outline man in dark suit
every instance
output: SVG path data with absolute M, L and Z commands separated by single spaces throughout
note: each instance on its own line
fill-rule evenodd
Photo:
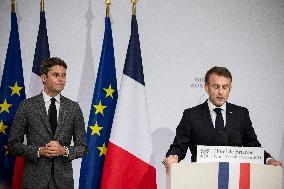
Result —
M 249 115 L 249 111 L 245 108 L 227 102 L 231 88 L 232 78 L 231 73 L 224 67 L 213 67 L 206 73 L 205 80 L 205 91 L 208 93 L 209 97 L 204 103 L 192 108 L 186 109 L 183 114 L 182 118 L 176 130 L 176 135 L 172 144 L 166 155 L 165 164 L 168 173 L 171 163 L 176 163 L 183 160 L 189 147 L 192 155 L 191 159 L 194 163 L 196 161 L 197 145 L 229 145 L 234 146 L 257 147 L 261 147 L 254 130 Z M 272 158 L 269 153 L 265 152 L 265 162 L 270 165 L 281 166 L 282 163 Z
M 66 72 L 67 66 L 64 61 L 58 58 L 47 58 L 44 62 L 41 68 L 41 78 L 44 85 L 44 90 L 38 95 L 23 101 L 18 109 L 13 122 L 13 125 L 9 139 L 9 151 L 16 156 L 21 156 L 25 158 L 25 165 L 23 183 L 23 188 L 30 189 L 69 189 L 74 188 L 73 171 L 71 161 L 74 159 L 83 157 L 87 150 L 84 119 L 78 103 L 70 100 L 60 94 L 64 88 L 66 81 Z M 24 145 L 24 135 L 26 135 L 27 143 Z M 73 136 L 74 146 L 70 145 Z

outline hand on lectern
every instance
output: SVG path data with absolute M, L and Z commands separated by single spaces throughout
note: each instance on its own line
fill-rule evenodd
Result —
M 278 166 L 282 166 L 282 162 L 274 159 L 270 159 L 265 163 L 268 165 Z
M 164 161 L 165 162 L 163 162 L 166 168 L 166 173 L 169 174 L 170 169 L 170 165 L 173 163 L 178 163 L 178 156 L 176 155 L 171 155 L 167 157 Z

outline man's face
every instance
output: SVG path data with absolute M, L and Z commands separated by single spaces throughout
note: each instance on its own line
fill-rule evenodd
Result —
M 226 77 L 217 75 L 215 74 L 211 74 L 210 76 L 207 84 L 205 84 L 205 90 L 208 94 L 209 95 L 209 99 L 215 106 L 219 107 L 223 105 L 227 100 L 228 99 L 231 88 L 231 79 Z
M 41 75 L 41 78 L 44 83 L 44 90 L 47 94 L 51 96 L 55 96 L 61 92 L 64 89 L 66 81 L 66 70 L 63 66 L 57 65 L 51 67 L 46 76 L 45 74 Z

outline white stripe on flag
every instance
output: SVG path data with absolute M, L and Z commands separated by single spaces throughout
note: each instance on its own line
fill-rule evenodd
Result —
M 236 178 L 239 178 L 240 174 L 240 164 L 238 163 L 230 163 L 229 166 L 229 189 L 239 189 L 239 179 Z
M 39 94 L 43 89 L 43 84 L 41 78 L 36 74 L 32 72 L 31 75 L 30 80 L 28 97 L 31 97 Z
M 152 141 L 150 134 L 148 115 L 147 104 L 146 100 L 145 87 L 131 78 L 123 74 L 122 78 L 121 85 L 118 102 L 114 119 L 110 140 L 115 144 L 131 153 L 145 162 L 150 164 L 150 160 L 153 152 L 151 141 Z

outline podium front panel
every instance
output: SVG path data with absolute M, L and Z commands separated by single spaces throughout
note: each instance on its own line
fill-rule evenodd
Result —
M 278 167 L 263 165 L 253 164 L 225 163 L 181 163 L 177 164 L 172 164 L 170 173 L 167 177 L 166 181 L 167 189 L 282 189 L 282 168 Z

